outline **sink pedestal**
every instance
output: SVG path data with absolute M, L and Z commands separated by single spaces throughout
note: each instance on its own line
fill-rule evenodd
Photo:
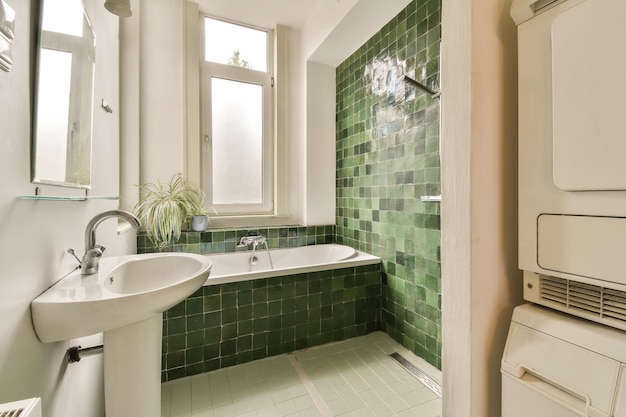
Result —
M 104 375 L 105 397 L 105 411 L 107 417 L 153 417 L 161 415 L 161 358 L 162 336 L 162 313 L 152 315 L 147 320 L 104 332 Z

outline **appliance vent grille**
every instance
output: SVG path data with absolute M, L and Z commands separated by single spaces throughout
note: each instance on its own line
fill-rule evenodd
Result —
M 572 312 L 573 314 L 580 313 L 586 317 L 595 317 L 601 319 L 612 319 L 626 322 L 626 292 L 595 285 L 550 276 L 540 275 L 539 280 L 539 295 L 541 299 L 547 301 L 551 305 L 556 304 L 566 311 Z
M 0 417 L 42 417 L 41 407 L 41 403 L 40 398 L 31 398 L 33 399 L 22 400 L 9 403 L 0 404 Z
M 556 2 L 558 0 L 538 0 L 530 5 L 531 9 L 536 13 L 552 4 Z
M 23 408 L 19 408 L 19 409 L 8 410 L 4 411 L 0 411 L 0 417 L 18 417 L 23 414 L 21 413 L 25 410 Z

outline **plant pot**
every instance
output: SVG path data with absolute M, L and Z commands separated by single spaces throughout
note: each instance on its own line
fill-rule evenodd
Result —
M 209 220 L 208 216 L 204 215 L 193 215 L 190 223 L 192 231 L 196 231 L 200 232 L 205 231 L 208 225 L 209 221 Z

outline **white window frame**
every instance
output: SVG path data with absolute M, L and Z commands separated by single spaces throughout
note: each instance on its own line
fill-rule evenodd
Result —
M 289 140 L 293 126 L 289 123 L 290 79 L 290 49 L 288 37 L 289 29 L 281 24 L 273 28 L 274 37 L 272 47 L 274 58 L 274 86 L 273 91 L 274 99 L 272 111 L 274 116 L 273 150 L 274 178 L 274 212 L 266 214 L 238 214 L 228 215 L 219 212 L 215 214 L 210 211 L 211 218 L 210 227 L 214 228 L 233 227 L 262 227 L 267 226 L 300 224 L 300 218 L 292 213 L 293 209 L 299 207 L 296 200 L 302 187 L 297 184 L 297 166 L 291 163 Z M 201 151 L 204 138 L 202 134 L 200 121 L 201 113 L 201 64 L 204 57 L 203 46 L 203 25 L 201 17 L 210 14 L 200 10 L 198 3 L 191 1 L 184 1 L 184 33 L 183 54 L 186 67 L 184 74 L 184 86 L 183 109 L 185 122 L 183 126 L 183 168 L 185 175 L 197 184 L 201 184 Z
M 200 76 L 201 91 L 200 124 L 202 138 L 201 151 L 201 186 L 206 194 L 205 204 L 216 211 L 220 216 L 245 215 L 271 215 L 275 213 L 274 197 L 275 171 L 274 156 L 273 109 L 274 105 L 273 88 L 273 30 L 256 27 L 222 19 L 201 13 L 200 34 L 201 51 Z M 212 188 L 211 151 L 212 138 L 211 101 L 211 78 L 217 78 L 262 86 L 263 96 L 263 157 L 262 204 L 213 204 Z M 205 18 L 220 20 L 241 26 L 263 31 L 267 33 L 267 72 L 207 61 L 204 59 Z M 233 175 L 247 167 L 244 160 L 240 165 L 232 167 Z

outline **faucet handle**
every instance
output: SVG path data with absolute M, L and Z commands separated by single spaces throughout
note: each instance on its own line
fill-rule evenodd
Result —
M 104 247 L 100 245 L 96 245 L 93 249 L 89 250 L 85 255 L 85 258 L 87 258 L 91 260 L 91 261 L 95 260 L 99 260 L 103 255 L 103 253 L 105 249 Z
M 82 263 L 82 262 L 78 257 L 75 252 L 75 249 L 73 248 L 69 248 L 67 251 L 67 253 L 71 254 L 79 263 L 79 268 Z

